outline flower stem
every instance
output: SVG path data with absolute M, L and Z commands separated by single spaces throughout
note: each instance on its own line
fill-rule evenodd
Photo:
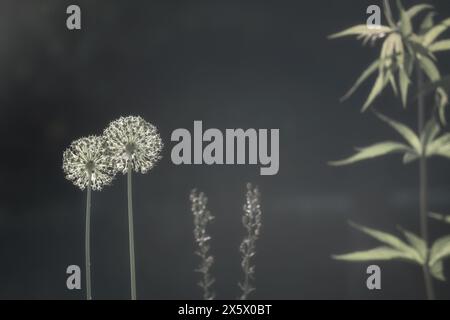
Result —
M 132 195 L 132 167 L 130 161 L 128 165 L 127 176 L 127 185 L 128 207 L 128 216 L 129 238 L 129 243 L 130 265 L 130 270 L 131 292 L 131 299 L 136 301 L 136 286 L 135 263 L 134 240 L 133 214 Z
M 428 180 L 427 163 L 426 150 L 422 150 L 419 167 L 420 191 L 420 224 L 421 236 L 425 242 L 427 248 L 429 248 L 428 219 Z M 425 101 L 423 93 L 424 75 L 419 65 L 417 69 L 418 100 L 418 120 L 419 134 L 423 132 L 425 125 Z M 427 255 L 423 267 L 423 271 L 425 283 L 427 298 L 429 300 L 434 300 L 435 298 L 433 284 L 429 268 L 429 250 L 427 250 Z
M 86 300 L 92 300 L 91 289 L 91 273 L 90 266 L 91 268 L 90 255 L 90 227 L 91 205 L 91 186 L 90 181 L 87 187 L 86 209 L 85 234 L 85 257 L 86 279 Z

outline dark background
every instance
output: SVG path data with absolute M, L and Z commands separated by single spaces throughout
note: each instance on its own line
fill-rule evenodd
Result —
M 148 175 L 135 177 L 134 194 L 138 295 L 142 299 L 201 299 L 201 292 L 196 286 L 198 275 L 193 272 L 199 260 L 194 255 L 193 226 L 188 197 L 191 188 L 198 187 L 208 194 L 215 221 L 211 228 L 213 252 L 216 258 L 215 272 L 217 298 L 233 299 L 238 296 L 237 282 L 241 279 L 239 244 L 242 238 L 241 214 L 246 181 L 259 184 L 263 197 L 263 234 L 258 244 L 255 299 L 424 299 L 422 272 L 418 266 L 398 262 L 382 263 L 382 291 L 369 292 L 365 286 L 367 265 L 332 261 L 329 255 L 373 247 L 377 243 L 349 227 L 346 221 L 351 220 L 395 233 L 397 224 L 418 233 L 418 164 L 403 166 L 399 157 L 394 156 L 342 168 L 329 167 L 326 162 L 348 156 L 355 146 L 363 146 L 388 138 L 401 138 L 372 115 L 359 112 L 370 88 L 368 82 L 350 101 L 340 104 L 339 99 L 360 73 L 378 53 L 378 48 L 363 47 L 353 39 L 327 41 L 326 35 L 366 21 L 366 7 L 382 1 L 329 0 L 313 1 L 120 1 L 0 0 L 0 7 L 0 258 L 0 299 L 84 299 L 84 291 L 66 290 L 66 267 L 71 264 L 84 265 L 84 216 L 85 194 L 65 179 L 61 168 L 63 151 L 74 139 L 91 134 L 99 134 L 110 121 L 122 115 L 139 115 L 158 126 L 165 144 L 164 159 Z M 280 128 L 280 173 L 275 177 L 261 177 L 257 166 L 174 166 L 170 159 L 170 133 L 177 128 L 193 129 L 193 120 L 202 120 L 205 128 Z M 92 275 L 94 299 L 129 299 L 128 245 L 125 178 L 119 175 L 113 186 L 93 195 Z M 450 161 L 434 158 L 430 163 L 430 205 L 432 210 L 450 213 Z M 411 105 L 406 113 L 389 90 L 374 104 L 376 108 L 415 127 L 416 107 Z M 70 4 L 79 4 L 82 10 L 82 31 L 67 31 L 65 9 Z M 435 0 L 439 20 L 450 15 L 449 0 Z M 450 227 L 431 221 L 432 238 L 450 233 Z M 450 298 L 450 283 L 435 283 L 438 298 Z M 442 74 L 450 73 L 450 61 L 446 55 L 439 55 Z M 446 262 L 446 274 L 450 275 L 450 266 Z M 406 6 L 418 2 L 404 0 Z

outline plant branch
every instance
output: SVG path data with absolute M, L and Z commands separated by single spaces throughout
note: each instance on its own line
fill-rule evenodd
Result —
M 200 257 L 201 261 L 199 267 L 195 270 L 203 276 L 198 284 L 203 291 L 203 300 L 214 300 L 215 296 L 212 287 L 215 281 L 211 274 L 211 268 L 214 262 L 214 258 L 210 253 L 210 247 L 209 243 L 211 238 L 207 231 L 207 227 L 214 218 L 207 208 L 207 204 L 208 200 L 205 194 L 201 192 L 199 193 L 194 189 L 191 193 L 190 198 L 192 206 L 191 207 L 194 219 L 194 236 L 197 247 L 196 254 Z
M 262 227 L 261 217 L 260 194 L 258 188 L 253 188 L 250 182 L 247 186 L 246 201 L 244 208 L 244 214 L 242 220 L 243 225 L 248 233 L 240 245 L 240 251 L 242 255 L 242 259 L 241 266 L 244 273 L 244 281 L 238 284 L 242 292 L 239 300 L 247 300 L 249 295 L 255 290 L 250 280 L 254 279 L 255 270 L 255 266 L 251 264 L 251 260 L 256 254 L 256 242 L 260 235 L 261 225 Z
M 427 168 L 426 145 L 422 151 L 420 158 L 419 170 L 420 188 L 420 224 L 421 236 L 425 243 L 427 248 L 429 248 L 428 219 L 428 177 Z M 424 76 L 422 69 L 417 65 L 417 84 L 419 93 L 418 96 L 418 125 L 419 133 L 423 132 L 425 125 L 425 98 L 423 94 Z M 427 297 L 428 300 L 434 300 L 435 298 L 433 284 L 429 268 L 429 250 L 427 250 L 427 256 L 424 263 L 423 268 Z

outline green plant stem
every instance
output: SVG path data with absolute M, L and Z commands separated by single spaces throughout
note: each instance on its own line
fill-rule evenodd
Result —
M 91 205 L 91 186 L 90 181 L 87 187 L 86 209 L 85 224 L 85 258 L 86 280 L 86 300 L 92 300 L 91 289 L 91 273 L 90 266 L 91 268 L 90 255 L 90 227 Z
M 427 248 L 429 248 L 428 219 L 428 182 L 427 163 L 426 150 L 422 150 L 419 167 L 420 191 L 420 225 L 421 235 L 425 243 Z M 418 95 L 418 124 L 419 134 L 423 132 L 425 125 L 425 99 L 423 93 L 424 75 L 419 65 L 417 68 L 417 82 L 419 94 Z M 435 299 L 433 284 L 429 268 L 429 250 L 427 250 L 427 255 L 423 267 L 423 271 L 426 289 L 427 299 L 431 301 Z
M 383 3 L 384 5 L 385 15 L 389 25 L 394 28 L 395 24 L 393 17 L 392 12 L 390 5 L 389 0 L 384 0 Z
M 128 207 L 128 216 L 129 238 L 129 243 L 130 265 L 130 272 L 131 294 L 131 299 L 136 301 L 136 286 L 135 263 L 134 240 L 133 214 L 132 195 L 132 166 L 130 161 L 128 165 L 127 176 L 127 185 Z

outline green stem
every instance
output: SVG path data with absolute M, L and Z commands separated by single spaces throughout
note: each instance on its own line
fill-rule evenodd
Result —
M 422 150 L 419 167 L 420 191 L 420 228 L 422 237 L 425 242 L 426 248 L 429 248 L 428 217 L 428 183 L 427 162 L 426 151 Z M 419 65 L 417 68 L 417 80 L 419 93 L 418 96 L 418 120 L 419 134 L 423 132 L 425 125 L 425 101 L 423 93 L 424 77 L 423 72 Z M 434 300 L 435 298 L 433 284 L 429 268 L 429 250 L 427 250 L 427 255 L 423 267 L 423 271 L 425 283 L 427 298 L 429 300 Z
M 131 299 L 136 301 L 136 286 L 135 263 L 134 240 L 133 214 L 132 195 L 132 168 L 131 161 L 129 161 L 127 173 L 127 180 L 128 212 L 128 216 L 129 238 L 129 243 L 130 265 L 130 270 L 131 292 Z
M 90 266 L 91 268 L 90 255 L 90 227 L 91 205 L 91 185 L 90 183 L 91 179 L 89 179 L 89 183 L 87 187 L 86 211 L 85 232 L 85 257 L 86 279 L 86 300 L 92 300 L 91 289 L 91 273 Z
M 390 5 L 389 0 L 384 0 L 384 5 L 385 15 L 389 25 L 391 26 L 389 27 L 395 28 L 396 25 L 394 21 L 392 11 Z

